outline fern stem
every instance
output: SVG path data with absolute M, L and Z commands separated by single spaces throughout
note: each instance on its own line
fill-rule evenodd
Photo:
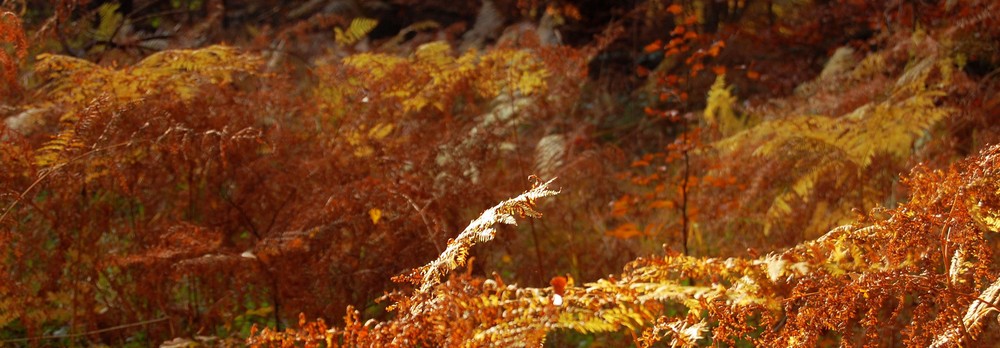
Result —
M 684 256 L 689 256 L 688 243 L 688 211 L 687 207 L 688 203 L 688 184 L 690 168 L 690 160 L 687 147 L 688 135 L 688 129 L 686 122 L 682 122 L 683 128 L 682 135 L 682 140 L 685 144 L 682 148 L 683 164 L 683 171 L 681 193 L 682 197 L 681 207 L 682 231 L 682 248 Z
M 540 244 L 534 222 L 533 220 L 528 220 L 529 222 L 531 232 L 535 246 L 535 251 L 537 263 L 538 271 L 537 273 L 539 282 L 544 282 L 545 277 L 548 273 L 545 269 Z
M 275 326 L 278 331 L 284 330 L 280 317 L 280 297 L 278 283 L 276 278 L 272 272 L 268 271 L 268 274 L 271 281 L 272 291 L 274 292 L 272 295 L 272 299 L 274 310 L 273 315 L 275 322 Z

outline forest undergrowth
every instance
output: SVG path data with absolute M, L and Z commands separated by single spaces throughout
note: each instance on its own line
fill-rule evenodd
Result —
M 0 246 L 0 345 L 29 346 L 575 346 L 934 346 L 987 346 L 1000 339 L 1000 264 L 996 258 L 1000 216 L 1000 6 L 991 1 L 646 1 L 600 4 L 583 1 L 486 0 L 472 4 L 398 1 L 113 1 L 61 0 L 42 3 L 0 1 Z

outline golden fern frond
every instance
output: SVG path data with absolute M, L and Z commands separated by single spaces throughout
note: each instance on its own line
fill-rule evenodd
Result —
M 779 221 L 793 211 L 792 204 L 797 199 L 808 201 L 818 183 L 825 180 L 833 182 L 839 186 L 845 182 L 835 174 L 852 176 L 869 167 L 876 156 L 884 154 L 897 161 L 903 161 L 911 155 L 919 139 L 927 135 L 933 126 L 950 115 L 951 109 L 935 106 L 935 98 L 942 96 L 944 92 L 923 90 L 914 91 L 914 85 L 922 84 L 920 75 L 926 76 L 926 72 L 900 79 L 908 81 L 899 86 L 902 97 L 889 99 L 878 103 L 867 104 L 840 118 L 821 116 L 800 116 L 765 122 L 715 143 L 714 147 L 725 153 L 731 153 L 740 148 L 756 146 L 752 155 L 792 162 L 799 169 L 792 172 L 801 173 L 792 178 L 788 187 L 778 193 L 769 206 L 764 223 L 764 234 L 769 236 L 774 222 Z
M 890 101 L 862 106 L 847 116 L 836 118 L 821 116 L 802 116 L 766 122 L 716 143 L 715 147 L 724 151 L 734 151 L 737 147 L 756 143 L 761 144 L 753 154 L 760 156 L 774 156 L 777 149 L 788 150 L 783 146 L 792 141 L 803 139 L 826 145 L 842 154 L 843 158 L 863 168 L 868 166 L 875 154 L 886 153 L 898 158 L 904 158 L 911 153 L 914 142 L 919 138 L 925 136 L 932 126 L 949 115 L 951 110 L 934 106 L 934 98 L 944 94 L 940 92 L 925 91 L 897 103 Z
M 344 58 L 343 64 L 356 69 L 366 77 L 375 80 L 386 79 L 388 74 L 398 67 L 406 63 L 407 59 L 400 57 L 386 54 L 368 53 L 360 53 Z
M 448 103 L 440 98 L 454 93 L 448 92 L 460 85 L 459 80 L 471 78 L 476 68 L 474 55 L 469 54 L 457 59 L 451 55 L 451 47 L 447 42 L 438 41 L 420 45 L 411 57 L 403 58 L 388 54 L 358 54 L 344 59 L 344 65 L 355 69 L 364 78 L 362 87 L 373 86 L 392 86 L 382 94 L 401 103 L 406 111 L 418 111 L 429 105 L 441 111 L 445 111 Z M 405 74 L 405 79 L 400 81 L 400 74 Z
M 463 344 L 467 346 L 538 346 L 548 330 L 544 326 L 551 316 L 550 306 L 547 302 L 547 296 L 539 289 L 517 289 L 510 287 L 497 292 L 486 292 L 470 304 L 477 312 L 498 315 L 506 320 L 491 323 L 489 318 L 478 327 L 473 329 L 472 335 Z
M 34 159 L 35 164 L 43 169 L 50 169 L 67 163 L 71 160 L 68 154 L 86 147 L 80 135 L 92 126 L 93 121 L 101 115 L 102 111 L 106 106 L 107 98 L 98 98 L 86 107 L 79 110 L 72 110 L 64 114 L 60 120 L 60 131 L 38 149 L 35 154 Z M 88 170 L 103 166 L 103 161 L 88 161 Z M 92 172 L 88 172 L 87 180 L 92 179 Z
M 472 50 L 455 58 L 451 45 L 443 40 L 420 45 L 410 57 L 404 58 L 387 54 L 359 54 L 343 59 L 344 64 L 360 76 L 359 87 L 380 86 L 380 96 L 401 104 L 406 112 L 420 111 L 429 106 L 443 112 L 448 112 L 453 100 L 470 92 L 484 99 L 493 100 L 505 92 L 522 96 L 542 94 L 547 88 L 549 73 L 541 59 L 528 50 L 505 49 L 492 50 L 482 56 Z M 332 86 L 324 94 L 342 95 L 337 86 Z M 468 86 L 472 87 L 470 91 L 461 90 Z
M 177 90 L 183 96 L 188 98 L 192 97 L 193 87 L 200 83 L 227 84 L 232 82 L 235 73 L 254 73 L 261 63 L 261 59 L 257 55 L 245 54 L 233 47 L 218 45 L 213 45 L 208 47 L 191 50 L 169 50 L 156 53 L 138 62 L 128 74 L 132 76 L 158 81 L 167 87 Z
M 546 80 L 550 74 L 539 58 L 525 50 L 505 49 L 493 49 L 481 57 L 479 66 L 487 69 L 481 70 L 484 75 L 478 81 L 476 87 L 480 95 L 489 98 L 493 98 L 505 91 L 509 93 L 519 93 L 523 95 L 531 95 L 544 93 L 548 86 Z
M 259 59 L 249 55 L 243 54 L 237 49 L 233 47 L 220 45 L 214 45 L 198 49 L 184 49 L 163 51 L 150 55 L 135 65 L 138 69 L 164 69 L 174 72 L 192 72 L 205 75 L 209 75 L 220 72 L 247 71 L 255 69 L 259 64 Z
M 35 65 L 35 69 L 36 73 L 44 78 L 53 79 L 57 79 L 62 77 L 67 74 L 87 69 L 97 68 L 96 64 L 83 59 L 63 55 L 43 53 L 37 56 L 37 61 Z
M 357 17 L 352 20 L 347 29 L 335 28 L 335 41 L 342 46 L 349 46 L 355 44 L 367 35 L 378 25 L 378 21 L 376 19 L 361 17 Z
M 636 330 L 656 317 L 654 306 L 642 306 L 641 300 L 631 295 L 626 288 L 614 287 L 611 281 L 603 280 L 604 287 L 590 284 L 585 288 L 569 287 L 565 288 L 566 303 L 553 302 L 555 294 L 553 289 L 507 287 L 498 291 L 486 291 L 476 299 L 460 301 L 468 304 L 461 309 L 473 313 L 484 313 L 479 326 L 474 328 L 471 337 L 464 344 L 468 346 L 533 346 L 524 342 L 539 341 L 550 330 L 565 329 L 584 333 L 611 332 L 623 329 Z
M 444 41 L 437 41 L 421 45 L 420 45 L 413 54 L 416 63 L 439 69 L 444 69 L 455 63 L 455 59 L 451 54 L 452 49 L 450 44 Z
M 54 87 L 47 95 L 54 101 L 81 107 L 96 97 L 106 95 L 113 97 L 112 102 L 125 103 L 132 102 L 153 93 L 177 93 L 184 101 L 195 97 L 199 86 L 206 83 L 217 84 L 226 84 L 232 82 L 235 73 L 254 73 L 259 65 L 260 59 L 253 55 L 241 53 L 234 48 L 218 45 L 204 48 L 193 50 L 172 50 L 159 52 L 149 56 L 131 67 L 123 69 L 101 66 L 84 60 L 66 56 L 45 54 L 39 55 L 36 72 L 53 83 Z
M 37 150 L 34 159 L 35 164 L 42 168 L 51 168 L 65 161 L 64 154 L 71 149 L 80 149 L 85 146 L 78 138 L 74 129 L 66 129 L 56 135 L 51 139 L 43 144 L 43 146 Z
M 98 65 L 82 59 L 58 55 L 45 54 L 39 55 L 35 68 L 37 74 L 51 83 L 53 87 L 46 91 L 46 99 L 39 104 L 63 104 L 65 112 L 60 116 L 60 131 L 40 149 L 35 158 L 35 163 L 44 168 L 50 168 L 66 161 L 64 153 L 83 146 L 78 139 L 80 129 L 88 127 L 86 123 L 101 115 L 100 109 L 121 107 L 155 94 L 173 94 L 183 101 L 193 100 L 205 84 L 227 84 L 232 82 L 235 74 L 242 73 L 253 74 L 261 61 L 255 56 L 241 53 L 234 48 L 218 45 L 194 50 L 174 50 L 155 53 L 132 66 L 121 69 Z M 102 169 L 98 168 L 96 174 L 101 173 Z
M 780 221 L 782 217 L 786 216 L 793 211 L 792 206 L 793 202 L 798 199 L 807 200 L 816 185 L 822 178 L 827 177 L 831 174 L 843 171 L 845 167 L 844 163 L 836 160 L 821 161 L 818 164 L 806 169 L 806 173 L 796 178 L 794 182 L 789 189 L 777 196 L 772 202 L 766 213 L 766 219 L 763 232 L 765 236 L 770 235 L 774 221 Z

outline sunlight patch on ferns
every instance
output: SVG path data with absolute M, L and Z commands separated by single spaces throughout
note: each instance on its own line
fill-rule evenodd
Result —
M 935 123 L 945 118 L 951 111 L 934 106 L 934 98 L 945 95 L 941 92 L 926 91 L 898 102 L 889 101 L 873 105 L 866 105 L 843 117 L 835 118 L 820 116 L 801 116 L 766 122 L 717 143 L 716 147 L 724 151 L 731 151 L 740 146 L 755 143 L 760 144 L 753 154 L 759 156 L 774 156 L 783 155 L 779 151 L 797 151 L 781 147 L 794 140 L 806 140 L 835 151 L 845 160 L 859 167 L 868 167 L 876 154 L 886 153 L 898 158 L 905 158 L 911 153 L 914 141 L 925 135 Z
M 731 153 L 742 147 L 755 146 L 753 156 L 800 161 L 809 167 L 796 171 L 803 174 L 796 177 L 789 186 L 774 199 L 767 211 L 764 226 L 764 235 L 769 235 L 775 221 L 779 221 L 790 213 L 795 200 L 800 199 L 808 201 L 816 185 L 824 180 L 835 179 L 839 176 L 856 175 L 871 165 L 874 158 L 881 154 L 886 154 L 897 161 L 903 161 L 911 155 L 918 140 L 926 135 L 936 123 L 944 119 L 952 112 L 948 109 L 935 106 L 935 98 L 943 96 L 943 92 L 914 87 L 923 83 L 928 73 L 924 70 L 918 75 L 924 78 L 906 77 L 908 81 L 895 96 L 883 102 L 867 104 L 842 117 L 837 118 L 822 116 L 799 116 L 765 122 L 715 143 L 714 147 L 725 153 Z M 918 89 L 911 96 L 907 91 Z
M 481 55 L 471 51 L 457 57 L 453 56 L 451 47 L 447 42 L 439 41 L 421 45 L 410 57 L 404 58 L 389 54 L 367 53 L 353 55 L 343 60 L 344 65 L 356 70 L 361 79 L 356 81 L 354 88 L 370 88 L 374 86 L 382 86 L 381 94 L 401 104 L 406 112 L 417 112 L 429 106 L 446 113 L 452 106 L 449 100 L 441 97 L 460 95 L 465 87 L 470 87 L 476 97 L 488 100 L 495 98 L 502 92 L 519 93 L 523 95 L 543 94 L 547 85 L 546 79 L 549 75 L 541 61 L 526 50 L 508 49 L 496 49 Z
M 195 98 L 201 84 L 229 84 L 237 73 L 254 73 L 259 65 L 259 59 L 255 56 L 241 53 L 234 48 L 216 45 L 194 50 L 175 50 L 158 52 L 129 67 L 121 69 L 98 65 L 81 59 L 60 55 L 44 54 L 37 56 L 36 73 L 51 82 L 54 87 L 47 92 L 48 101 L 81 106 L 98 96 L 109 95 L 117 105 L 140 100 L 141 98 L 163 93 L 173 93 L 185 101 Z
M 75 140 L 79 130 L 88 126 L 86 116 L 126 107 L 130 103 L 140 103 L 143 99 L 165 94 L 175 96 L 185 103 L 200 96 L 201 87 L 207 84 L 218 85 L 231 84 L 238 74 L 254 74 L 259 66 L 259 58 L 253 55 L 241 53 L 235 48 L 217 45 L 195 50 L 175 50 L 158 52 L 147 57 L 134 65 L 120 69 L 95 64 L 85 60 L 67 56 L 48 54 L 40 54 L 35 67 L 36 73 L 52 85 L 46 92 L 39 108 L 58 106 L 65 111 L 59 117 L 60 129 L 53 139 L 44 144 L 36 156 L 35 163 L 44 168 L 51 168 L 68 159 L 63 153 L 83 146 Z
M 373 142 L 377 142 L 381 141 L 394 131 L 395 125 L 391 123 L 378 123 L 366 130 L 363 125 L 357 130 L 349 132 L 346 136 L 346 141 L 355 148 L 353 154 L 357 157 L 370 157 L 375 151 L 371 144 Z

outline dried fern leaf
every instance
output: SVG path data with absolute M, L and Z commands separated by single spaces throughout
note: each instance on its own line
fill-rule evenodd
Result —
M 979 297 L 970 304 L 961 322 L 962 327 L 953 327 L 941 334 L 937 336 L 930 346 L 931 347 L 962 346 L 976 342 L 965 342 L 966 338 L 970 338 L 975 339 L 983 330 L 985 318 L 998 312 L 997 307 L 1000 302 L 1000 279 L 998 279 L 982 292 Z M 969 337 L 965 335 L 966 332 L 974 337 Z
M 493 225 L 500 223 L 516 225 L 515 216 L 541 217 L 541 214 L 534 209 L 534 201 L 539 198 L 557 195 L 559 191 L 549 189 L 549 185 L 555 180 L 554 178 L 527 191 L 516 197 L 506 200 L 483 212 L 478 218 L 474 220 L 455 238 L 449 241 L 445 251 L 435 260 L 417 270 L 421 276 L 419 292 L 426 292 L 440 282 L 441 277 L 458 267 L 464 265 L 467 259 L 469 249 L 478 242 L 486 242 L 492 240 L 496 231 Z

